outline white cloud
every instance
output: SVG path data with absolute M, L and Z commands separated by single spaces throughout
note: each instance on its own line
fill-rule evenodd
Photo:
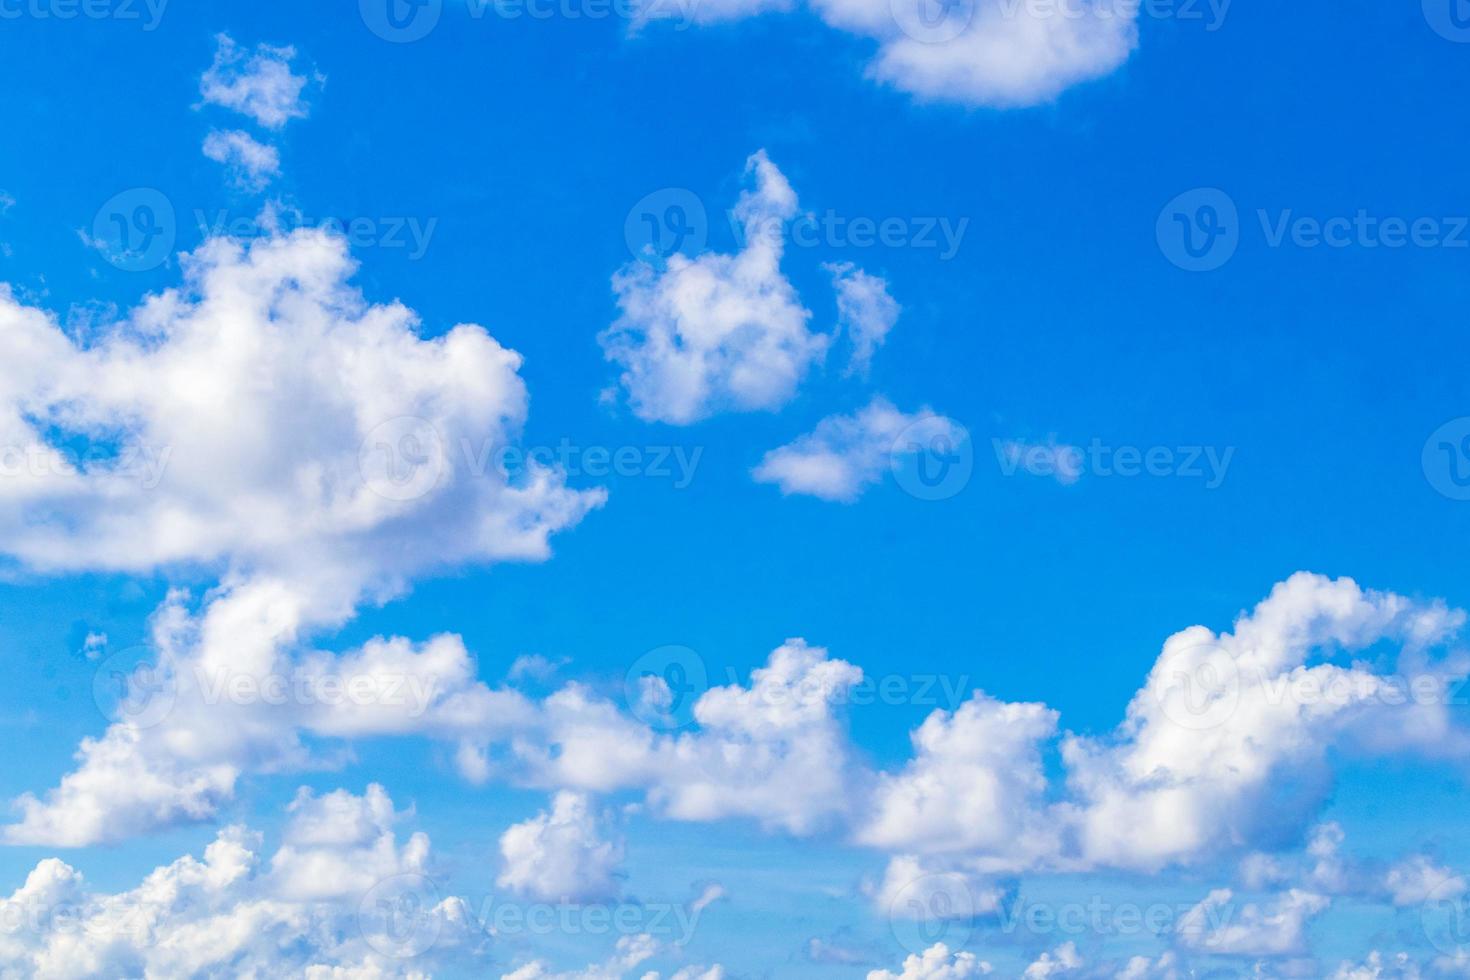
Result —
M 1040 748 L 1056 735 L 1057 713 L 1039 704 L 1004 704 L 978 692 L 955 712 L 935 710 L 911 736 L 915 756 L 900 773 L 880 775 L 872 800 L 870 816 L 856 832 L 858 842 L 885 850 L 926 854 L 955 854 L 985 861 L 989 870 L 1025 869 L 1059 850 L 1054 818 L 1045 813 L 1044 800 L 1047 787 Z
M 544 559 L 551 533 L 575 524 L 604 494 L 566 488 L 561 473 L 534 465 L 516 480 L 482 461 L 517 437 L 528 407 L 518 358 L 478 326 L 463 324 L 432 340 L 419 337 L 417 317 L 402 304 L 372 305 L 348 282 L 354 268 L 341 237 L 304 230 L 245 243 L 213 238 L 185 260 L 185 287 L 158 294 L 84 346 L 68 336 L 53 317 L 0 292 L 0 354 L 14 368 L 0 384 L 0 441 L 27 463 L 0 487 L 0 549 L 36 571 L 142 570 L 199 564 L 223 576 L 197 615 L 176 592 L 154 618 L 154 646 L 177 701 L 161 722 L 126 718 L 79 748 L 79 765 L 46 800 L 22 798 L 22 823 L 6 830 L 9 842 L 75 845 L 120 838 L 173 822 L 208 818 L 244 770 L 303 763 L 299 730 L 344 736 L 421 731 L 482 746 L 502 713 L 512 724 L 520 714 L 518 695 L 493 694 L 475 681 L 472 662 L 458 641 L 434 641 L 417 651 L 403 640 L 370 643 L 338 664 L 324 655 L 293 661 L 306 632 L 345 621 L 363 598 L 386 598 L 427 569 L 471 563 Z M 363 677 L 383 696 L 357 702 L 212 703 L 204 694 L 218 683 L 286 678 L 311 682 L 312 672 Z M 383 689 L 396 675 L 432 698 L 392 701 Z M 78 464 L 59 447 L 79 443 L 97 448 Z
M 501 980 L 621 980 L 627 973 L 658 954 L 661 944 L 649 934 L 621 936 L 617 941 L 615 953 L 605 962 L 588 966 L 581 970 L 566 972 L 554 972 L 544 961 L 536 960 L 502 976 Z
M 257 976 L 424 978 L 418 969 L 375 948 L 372 927 L 357 916 L 359 902 L 377 874 L 418 873 L 428 853 L 428 840 L 420 833 L 398 849 L 384 823 L 392 817 L 392 803 L 376 785 L 363 798 L 340 792 L 322 798 L 298 797 L 297 821 L 308 820 L 306 811 L 336 810 L 334 817 L 317 812 L 313 829 L 291 831 L 305 836 L 279 850 L 266 870 L 258 856 L 260 837 L 239 826 L 224 827 L 199 860 L 189 855 L 151 872 L 137 888 L 113 894 L 91 891 L 77 871 L 53 857 L 40 862 L 21 888 L 0 902 L 0 914 L 9 925 L 0 938 L 0 977 L 65 978 L 139 976 L 158 978 Z M 370 811 L 369 828 L 355 826 L 354 811 Z M 425 915 L 446 916 L 443 906 L 425 911 Z
M 621 842 L 603 840 L 598 817 L 585 794 L 564 791 L 556 794 L 550 810 L 509 828 L 499 840 L 504 869 L 497 879 L 498 884 L 524 896 L 546 901 L 600 901 L 615 897 L 620 890 L 618 874 L 623 855 Z
M 867 377 L 874 352 L 882 346 L 901 313 L 901 308 L 888 292 L 888 284 L 883 278 L 870 275 L 851 263 L 831 263 L 823 267 L 831 274 L 837 297 L 839 329 L 845 331 L 852 347 L 847 374 Z
M 979 960 L 973 953 L 962 951 L 952 953 L 944 943 L 937 943 L 920 954 L 911 954 L 905 960 L 899 973 L 887 970 L 872 970 L 867 975 L 867 980 L 961 980 L 990 974 L 992 970 L 990 963 Z
M 292 73 L 291 62 L 296 56 L 295 48 L 258 45 L 252 52 L 242 48 L 227 33 L 216 36 L 217 47 L 212 65 L 201 78 L 200 93 L 205 103 L 222 106 L 248 116 L 266 128 L 279 129 L 292 119 L 306 117 L 308 108 L 302 97 L 308 78 Z
M 1073 942 L 1066 942 L 1050 951 L 1043 952 L 1039 958 L 1027 966 L 1022 975 L 1025 980 L 1043 980 L 1075 973 L 1083 967 L 1083 961 Z
M 1386 958 L 1381 952 L 1375 950 L 1370 952 L 1366 959 L 1359 965 L 1344 961 L 1331 975 L 1330 980 L 1418 980 L 1421 976 L 1420 968 L 1407 954 L 1401 952 Z
M 1460 656 L 1434 661 L 1425 651 L 1461 626 L 1464 614 L 1390 594 L 1362 590 L 1352 581 L 1299 573 L 1280 585 L 1230 632 L 1219 636 L 1200 626 L 1170 636 L 1144 687 L 1135 695 L 1117 732 L 1108 739 L 1069 737 L 1062 744 L 1084 857 L 1095 863 L 1152 870 L 1170 862 L 1192 862 L 1227 850 L 1283 844 L 1299 832 L 1324 800 L 1334 776 L 1327 749 L 1368 756 L 1407 751 L 1442 757 L 1463 756 L 1470 745 L 1449 714 L 1445 691 L 1467 670 Z M 1359 650 L 1392 641 L 1403 648 L 1389 675 L 1364 662 L 1345 667 L 1330 661 L 1341 651 Z M 1418 695 L 1405 696 L 1405 677 L 1420 685 Z M 1428 685 L 1440 695 L 1424 697 Z
M 257 192 L 265 188 L 272 178 L 280 173 L 279 153 L 274 147 L 260 143 L 247 133 L 239 130 L 222 131 L 216 130 L 208 134 L 202 147 L 206 157 L 226 166 L 234 183 L 243 189 Z
M 822 419 L 813 431 L 784 446 L 767 452 L 752 474 L 755 481 L 777 484 L 784 494 L 803 494 L 830 501 L 849 502 L 858 499 L 865 490 L 881 481 L 883 474 L 897 456 L 910 452 L 909 443 L 925 444 L 941 432 L 956 440 L 962 437 L 949 421 L 926 408 L 912 414 L 903 413 L 880 395 L 854 415 L 835 415 Z
M 1138 4 L 1111 0 L 967 0 L 948 4 L 932 0 L 811 0 L 816 13 L 831 27 L 876 40 L 879 49 L 867 68 L 868 77 L 924 99 L 1003 108 L 1031 106 L 1050 102 L 1070 87 L 1105 76 L 1124 64 L 1138 44 Z M 793 8 L 789 0 L 722 0 L 697 5 L 691 18 L 698 23 L 716 23 Z M 651 20 L 667 5 L 660 0 L 645 3 Z
M 997 440 L 995 444 L 998 460 L 1004 473 L 1008 475 L 1022 469 L 1031 475 L 1050 476 L 1064 486 L 1074 485 L 1079 480 L 1083 472 L 1083 451 L 1078 447 L 1049 440 L 1045 443 L 1034 443 L 1018 439 L 1006 440 Z
M 808 330 L 809 313 L 780 269 L 785 223 L 798 213 L 797 196 L 784 176 L 762 151 L 747 160 L 747 175 L 754 175 L 755 187 L 742 192 L 733 214 L 744 228 L 744 246 L 733 256 L 708 251 L 692 259 L 676 252 L 662 270 L 641 259 L 623 268 L 612 280 L 622 316 L 598 337 L 608 359 L 622 368 L 621 382 L 637 417 L 684 426 L 720 411 L 775 410 L 790 401 L 809 369 L 823 361 L 831 338 Z
M 1186 947 L 1215 954 L 1251 956 L 1281 956 L 1301 953 L 1305 948 L 1305 930 L 1308 923 L 1328 908 L 1330 900 L 1323 896 L 1293 888 L 1277 898 L 1272 906 L 1266 907 L 1253 903 L 1238 903 L 1230 889 L 1216 889 L 1182 917 L 1177 927 L 1178 938 Z
M 1384 883 L 1393 904 L 1398 907 L 1409 907 L 1420 906 L 1431 900 L 1450 901 L 1465 895 L 1470 886 L 1464 877 L 1422 855 L 1416 855 L 1400 862 L 1389 869 L 1385 876 Z

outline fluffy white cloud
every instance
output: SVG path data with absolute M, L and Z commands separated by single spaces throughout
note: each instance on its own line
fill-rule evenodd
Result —
M 810 369 L 823 361 L 831 338 L 808 330 L 809 313 L 779 268 L 784 249 L 784 224 L 798 213 L 797 196 L 784 176 L 762 151 L 747 160 L 747 175 L 754 177 L 754 188 L 743 191 L 733 213 L 744 229 L 743 247 L 733 256 L 708 251 L 692 259 L 676 252 L 661 270 L 644 260 L 634 261 L 612 278 L 622 316 L 598 337 L 608 358 L 622 369 L 621 381 L 637 417 L 684 426 L 720 411 L 775 410 L 789 401 Z
M 365 597 L 385 598 L 427 569 L 476 562 L 544 559 L 550 534 L 575 524 L 604 494 L 567 489 L 559 472 L 535 465 L 513 478 L 482 462 L 518 435 L 528 404 L 517 357 L 476 325 L 460 325 L 433 340 L 419 337 L 417 317 L 402 304 L 370 305 L 349 282 L 354 266 L 340 237 L 306 230 L 244 242 L 212 238 L 185 261 L 186 286 L 163 292 L 84 343 L 70 337 L 53 317 L 0 292 L 0 354 L 13 368 L 0 383 L 0 445 L 23 462 L 0 483 L 0 549 L 36 571 L 145 570 L 189 564 L 221 569 L 222 580 L 196 615 L 176 592 L 154 618 L 154 645 L 170 698 L 164 718 L 128 716 L 79 748 L 79 765 L 46 800 L 22 799 L 22 823 L 7 830 L 10 842 L 74 845 L 121 837 L 179 820 L 207 818 L 244 770 L 302 762 L 299 730 L 345 735 L 422 731 L 463 741 L 467 761 L 489 738 L 498 712 L 512 723 L 522 712 L 516 695 L 493 695 L 474 680 L 472 661 L 456 641 L 435 641 L 416 651 L 404 641 L 372 642 L 340 664 L 322 655 L 294 662 L 307 631 L 342 623 Z M 320 696 L 321 680 L 335 676 L 371 686 L 368 699 Z M 273 698 L 265 685 L 285 680 L 288 695 Z M 80 461 L 68 455 L 77 444 L 91 447 Z M 232 694 L 243 680 L 253 696 Z
M 498 884 L 524 896 L 547 901 L 598 901 L 615 897 L 619 890 L 618 872 L 623 856 L 621 843 L 603 839 L 598 817 L 586 794 L 564 791 L 556 794 L 550 810 L 509 828 L 499 840 L 504 869 L 497 879 Z
M 1398 863 L 1389 869 L 1384 878 L 1384 885 L 1393 904 L 1399 907 L 1416 907 L 1432 900 L 1451 901 L 1465 895 L 1470 886 L 1464 877 L 1422 855 L 1416 855 Z
M 1110 739 L 1068 737 L 1063 746 L 1084 858 L 1097 863 L 1147 869 L 1246 847 L 1282 845 L 1300 831 L 1324 799 L 1333 777 L 1328 748 L 1360 754 L 1409 751 L 1440 757 L 1462 757 L 1470 746 L 1448 711 L 1448 687 L 1467 671 L 1460 655 L 1436 661 L 1426 651 L 1461 626 L 1464 616 L 1437 603 L 1420 604 L 1396 595 L 1362 590 L 1353 581 L 1300 573 L 1281 584 L 1230 632 L 1219 636 L 1200 626 L 1170 636 L 1144 687 L 1129 704 L 1126 720 Z M 1339 652 L 1361 650 L 1387 641 L 1402 649 L 1389 674 L 1364 661 L 1345 666 L 1331 661 Z
M 201 78 L 200 93 L 205 103 L 223 106 L 250 117 L 263 126 L 277 130 L 293 118 L 304 118 L 309 110 L 302 97 L 308 78 L 292 73 L 291 62 L 297 56 L 294 48 L 260 44 L 252 51 L 245 50 L 226 34 L 216 36 L 217 47 L 212 65 Z
M 847 373 L 866 377 L 874 354 L 883 344 L 901 312 L 901 308 L 888 292 L 888 284 L 883 278 L 870 275 L 851 263 L 834 263 L 823 266 L 831 275 L 837 299 L 839 329 L 846 333 L 852 348 Z
M 1058 713 L 1038 704 L 1003 703 L 978 692 L 955 712 L 935 710 L 911 736 L 915 756 L 901 772 L 881 775 L 873 794 L 871 815 L 855 834 L 859 842 L 886 850 L 927 854 L 959 854 L 982 862 L 988 871 L 1017 870 L 1031 867 L 1060 848 L 1054 819 L 1045 813 L 1044 798 L 1047 788 L 1040 748 L 1055 736 Z
M 1407 954 L 1401 952 L 1386 958 L 1380 951 L 1371 951 L 1361 964 L 1343 962 L 1331 975 L 1330 980 L 1413 980 L 1419 980 L 1421 973 L 1419 966 Z
M 260 143 L 247 133 L 239 130 L 217 131 L 209 132 L 203 144 L 203 151 L 206 157 L 226 166 L 234 183 L 243 189 L 260 192 L 280 171 L 279 152 L 273 147 Z
M 868 973 L 867 980 L 961 980 L 990 974 L 992 970 L 990 963 L 979 960 L 973 953 L 962 951 L 952 953 L 944 943 L 937 943 L 920 954 L 911 954 L 905 960 L 899 973 L 887 970 L 873 970 Z
M 835 415 L 822 419 L 813 431 L 784 446 L 767 452 L 752 474 L 756 481 L 777 484 L 784 494 L 804 494 L 832 501 L 849 502 L 857 499 L 866 489 L 877 484 L 897 456 L 913 453 L 912 445 L 926 445 L 941 434 L 955 441 L 964 438 L 950 421 L 924 408 L 913 414 L 902 413 L 883 397 L 877 397 L 854 415 Z
M 1005 108 L 1030 106 L 1049 102 L 1072 86 L 1105 76 L 1124 64 L 1138 44 L 1138 3 L 1107 0 L 811 0 L 812 8 L 831 27 L 876 40 L 879 49 L 867 68 L 867 76 L 923 99 Z M 690 12 L 695 23 L 716 23 L 793 8 L 791 0 L 721 0 L 699 4 Z M 664 0 L 647 0 L 646 19 L 666 16 Z
M 258 976 L 422 978 L 425 974 L 373 945 L 377 937 L 357 914 L 359 902 L 381 875 L 418 874 L 428 854 L 428 840 L 418 833 L 401 849 L 389 829 L 394 809 L 381 787 L 372 786 L 363 798 L 340 792 L 318 799 L 304 792 L 298 799 L 288 841 L 265 868 L 259 856 L 260 837 L 239 826 L 226 827 L 205 850 L 202 861 L 189 855 L 153 871 L 134 889 L 112 894 L 91 891 L 77 871 L 53 857 L 40 862 L 21 888 L 0 903 L 7 929 L 0 936 L 0 977 L 68 979 L 143 976 L 156 980 Z M 447 910 L 436 907 L 425 914 L 443 916 Z
M 1027 966 L 1022 975 L 1024 980 L 1043 980 L 1075 973 L 1083 967 L 1083 961 L 1073 942 L 1066 942 L 1050 951 L 1043 952 L 1039 958 Z
M 1323 896 L 1293 888 L 1277 898 L 1271 906 L 1264 907 L 1255 903 L 1238 903 L 1230 889 L 1216 889 L 1182 917 L 1177 927 L 1178 938 L 1186 947 L 1215 954 L 1254 956 L 1279 956 L 1301 953 L 1305 947 L 1305 928 L 1310 921 L 1327 909 L 1331 901 Z

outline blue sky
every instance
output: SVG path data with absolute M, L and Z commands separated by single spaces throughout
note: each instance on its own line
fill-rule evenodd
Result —
M 518 19 L 447 0 L 422 39 L 392 38 L 374 2 L 331 12 L 284 4 L 97 4 L 78 17 L 60 0 L 0 3 L 0 244 L 3 460 L 0 720 L 11 748 L 0 791 L 14 805 L 0 862 L 7 895 L 52 856 L 84 876 L 14 905 L 139 901 L 138 882 L 227 835 L 256 862 L 221 889 L 154 910 L 158 936 L 268 898 L 318 918 L 259 926 L 263 941 L 197 965 L 99 926 L 94 960 L 60 958 L 54 927 L 0 937 L 1 957 L 53 975 L 294 975 L 315 964 L 441 976 L 848 976 L 1021 976 L 1332 976 L 1464 975 L 1466 718 L 1461 618 L 1470 590 L 1457 547 L 1470 529 L 1470 411 L 1459 379 L 1470 233 L 1465 128 L 1441 108 L 1465 85 L 1467 45 L 1448 4 L 1144 5 L 970 3 L 923 9 L 957 37 L 914 39 L 904 5 L 696 3 L 643 23 L 571 0 Z M 428 678 L 439 701 L 412 718 L 203 702 L 171 676 L 172 712 L 94 770 L 73 758 L 84 739 L 122 738 L 93 695 L 140 660 L 187 676 L 205 662 L 247 675 L 372 672 L 360 651 L 382 636 L 414 644 L 373 676 Z M 406 879 L 442 898 L 431 947 L 401 956 L 357 911 L 378 880 Z M 681 704 L 678 732 L 639 698 L 640 657 L 671 644 L 731 696 Z M 1059 910 L 1093 901 L 1174 909 L 1163 931 L 1007 927 L 1018 901 Z M 1372 694 L 1337 710 L 1269 683 L 1322 667 L 1435 686 L 1413 706 Z M 486 904 L 588 915 L 634 906 L 638 928 L 475 932 L 452 913 Z M 1237 676 L 1246 706 L 1178 721 L 1178 652 L 1187 682 Z M 477 467 L 465 448 L 573 447 L 543 467 Z M 443 449 L 427 485 L 394 500 L 372 452 L 413 480 L 423 437 Z M 781 666 L 832 696 L 776 703 L 759 693 Z M 903 913 L 918 886 L 947 888 L 975 913 Z M 688 232 L 674 256 L 638 252 L 647 215 Z M 37 450 L 93 453 L 83 475 L 35 471 Z M 651 911 L 699 905 L 689 936 L 650 923 Z M 917 475 L 954 450 L 962 471 L 935 493 Z M 138 449 L 167 456 L 153 481 L 122 471 Z M 78 796 L 48 796 L 78 770 L 98 775 Z M 703 353 L 698 372 L 658 343 Z M 1174 927 L 1219 905 L 1213 927 Z M 597 718 L 586 757 L 567 747 Z

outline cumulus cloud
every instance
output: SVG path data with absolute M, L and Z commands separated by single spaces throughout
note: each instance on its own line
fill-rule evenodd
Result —
M 906 958 L 899 973 L 888 970 L 872 970 L 867 975 L 867 980 L 961 980 L 990 974 L 992 970 L 990 963 L 979 960 L 973 953 L 962 951 L 952 953 L 944 943 L 937 943 L 920 954 L 912 954 Z
M 880 481 L 896 457 L 913 453 L 915 445 L 927 445 L 941 435 L 955 442 L 963 438 L 952 422 L 924 407 L 912 414 L 901 412 L 880 395 L 854 415 L 835 415 L 822 419 L 813 431 L 787 445 L 767 452 L 751 475 L 757 482 L 777 484 L 785 495 L 800 494 L 838 502 L 852 502 Z
M 280 171 L 279 152 L 273 147 L 260 143 L 247 133 L 239 130 L 221 131 L 216 130 L 209 133 L 203 144 L 203 151 L 206 157 L 225 166 L 230 174 L 232 182 L 242 189 L 257 192 L 264 189 Z
M 631 972 L 664 950 L 662 944 L 648 933 L 621 937 L 617 942 L 614 953 L 606 961 L 589 965 L 582 969 L 564 972 L 554 971 L 544 960 L 534 960 L 502 976 L 500 980 L 620 980 L 637 975 L 642 980 L 660 980 L 661 974 L 655 970 L 637 974 Z M 670 975 L 670 980 L 725 980 L 725 970 L 719 966 L 683 967 Z
M 1022 974 L 1023 980 L 1045 980 L 1052 977 L 1058 977 L 1074 974 L 1083 967 L 1083 961 L 1073 942 L 1066 942 L 1051 950 L 1042 953 L 1040 957 L 1028 965 Z
M 264 127 L 277 130 L 293 119 L 306 117 L 309 110 L 302 97 L 308 78 L 293 72 L 291 63 L 296 57 L 296 49 L 262 44 L 251 50 L 241 47 L 227 33 L 216 36 L 216 50 L 212 64 L 201 78 L 200 93 L 205 103 L 221 106 L 248 116 Z
M 1255 956 L 1279 956 L 1302 953 L 1305 948 L 1305 928 L 1310 921 L 1327 909 L 1331 901 L 1324 896 L 1294 889 L 1280 896 L 1269 907 L 1253 903 L 1236 904 L 1231 889 L 1216 889 L 1181 918 L 1177 930 L 1180 941 L 1189 948 L 1216 954 Z
M 1460 655 L 1435 660 L 1427 650 L 1457 630 L 1465 617 L 1439 603 L 1417 603 L 1397 595 L 1364 590 L 1351 580 L 1299 573 L 1281 584 L 1228 634 L 1193 626 L 1170 637 L 1145 684 L 1128 706 L 1126 720 L 1110 738 L 1068 737 L 1062 745 L 1084 857 L 1100 864 L 1145 869 L 1198 860 L 1232 849 L 1283 845 L 1301 831 L 1324 800 L 1333 777 L 1329 748 L 1369 756 L 1404 751 L 1461 758 L 1470 746 L 1449 712 L 1447 691 L 1467 670 Z M 1340 664 L 1341 654 L 1395 642 L 1401 652 L 1386 672 L 1367 661 Z
M 480 462 L 518 435 L 528 410 L 519 357 L 472 324 L 426 340 L 412 311 L 400 304 L 371 305 L 349 281 L 354 268 L 341 237 L 305 229 L 246 242 L 212 238 L 185 260 L 185 285 L 150 297 L 127 317 L 81 342 L 66 333 L 54 317 L 0 292 L 0 352 L 14 369 L 0 385 L 0 442 L 26 464 L 0 485 L 0 549 L 37 572 L 141 571 L 185 565 L 217 570 L 221 578 L 198 612 L 176 591 L 154 617 L 153 646 L 171 698 L 165 718 L 126 717 L 78 749 L 79 766 L 45 799 L 21 799 L 22 821 L 5 834 L 11 843 L 85 844 L 210 815 L 244 770 L 301 763 L 300 731 L 346 736 L 421 731 L 465 740 L 467 760 L 500 709 L 517 718 L 516 696 L 495 696 L 473 679 L 473 663 L 457 641 L 434 642 L 419 650 L 400 640 L 370 643 L 338 664 L 325 654 L 295 662 L 307 632 L 342 623 L 365 598 L 387 598 L 425 570 L 469 563 L 545 559 L 551 534 L 572 525 L 604 499 L 601 491 L 571 491 L 559 472 L 534 464 L 514 478 Z M 345 672 L 378 690 L 365 699 L 297 697 L 298 686 Z M 261 693 L 271 681 L 290 682 L 284 698 Z M 243 680 L 252 696 L 230 695 Z
M 10 925 L 0 936 L 0 976 L 51 978 L 142 976 L 159 978 L 253 976 L 424 978 L 418 969 L 385 953 L 357 913 L 360 900 L 382 875 L 419 874 L 428 855 L 428 839 L 419 833 L 399 847 L 390 828 L 394 808 L 381 787 L 371 786 L 362 798 L 340 791 L 323 798 L 302 792 L 287 830 L 288 841 L 267 865 L 260 857 L 260 836 L 240 826 L 224 827 L 199 859 L 188 855 L 153 871 L 136 888 L 111 894 L 91 890 L 80 873 L 55 857 L 41 861 L 18 890 L 0 902 L 0 913 Z M 425 909 L 426 915 L 445 916 L 447 908 Z
M 720 411 L 775 410 L 790 401 L 809 369 L 823 361 L 831 338 L 808 330 L 809 313 L 781 271 L 785 224 L 798 213 L 797 196 L 784 176 L 762 151 L 748 158 L 746 172 L 755 185 L 741 194 L 733 214 L 745 230 L 743 247 L 732 256 L 708 251 L 692 259 L 676 252 L 661 270 L 646 260 L 632 262 L 613 277 L 613 286 L 622 315 L 598 337 L 608 360 L 622 368 L 620 380 L 637 417 L 684 426 Z
M 1002 108 L 1026 107 L 1050 102 L 1070 87 L 1108 75 L 1124 64 L 1138 44 L 1138 4 L 1103 0 L 969 0 L 946 4 L 933 0 L 812 0 L 811 7 L 830 27 L 875 40 L 879 47 L 867 67 L 868 77 L 923 99 Z M 692 19 L 699 23 L 716 23 L 794 8 L 790 0 L 723 0 L 697 6 Z M 653 19 L 664 4 L 649 0 L 647 19 Z
M 550 810 L 509 828 L 499 840 L 504 869 L 497 879 L 498 884 L 524 896 L 547 901 L 599 901 L 615 897 L 619 890 L 618 872 L 623 856 L 622 843 L 603 839 L 598 817 L 586 794 L 562 791 L 556 794 Z
M 849 375 L 867 376 L 875 351 L 882 346 L 901 313 L 901 308 L 888 292 L 888 284 L 883 278 L 870 275 L 851 263 L 831 263 L 823 267 L 831 274 L 837 297 L 839 331 L 844 331 L 852 348 L 847 371 Z

